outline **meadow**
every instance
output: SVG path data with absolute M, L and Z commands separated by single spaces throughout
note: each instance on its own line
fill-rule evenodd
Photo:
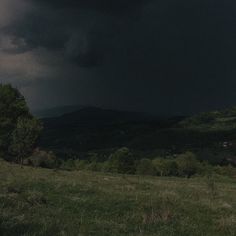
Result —
M 13 164 L 0 160 L 0 236 L 10 235 L 39 236 L 66 235 L 71 236 L 84 235 L 109 236 L 124 235 L 187 236 L 231 236 L 236 235 L 236 179 L 232 178 L 215 176 L 186 178 L 142 176 L 132 175 L 107 174 L 85 171 L 71 171 L 53 170 L 29 167 Z

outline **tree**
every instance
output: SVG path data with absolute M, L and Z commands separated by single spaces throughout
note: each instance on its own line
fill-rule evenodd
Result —
M 31 115 L 27 106 L 25 99 L 19 91 L 10 85 L 6 85 L 0 84 L 0 154 L 3 158 L 8 159 L 21 160 L 20 162 L 22 163 L 24 157 L 32 152 L 36 142 L 38 140 L 39 134 L 42 128 L 40 122 Z
M 132 153 L 128 148 L 124 147 L 119 149 L 110 156 L 108 161 L 107 164 L 106 170 L 108 171 L 125 174 L 131 174 L 135 173 L 135 163 L 134 158 Z
M 142 175 L 155 175 L 156 173 L 155 167 L 154 166 L 151 160 L 149 159 L 141 159 L 138 164 L 136 169 L 136 173 Z
M 178 171 L 177 170 L 177 165 L 174 159 L 169 159 L 157 158 L 152 161 L 152 162 L 155 168 L 156 172 L 157 175 L 162 176 L 176 176 Z
M 24 118 L 20 117 L 17 122 L 17 125 L 12 135 L 12 143 L 10 147 L 10 150 L 13 155 L 16 156 L 18 162 L 22 163 L 21 164 L 22 166 L 24 158 L 28 157 L 32 152 L 41 131 L 42 127 L 40 123 L 37 119 L 33 118 L 32 119 Z
M 185 152 L 187 153 L 180 154 L 176 159 L 176 161 L 178 168 L 179 175 L 182 176 L 188 177 L 188 178 L 197 173 L 200 164 L 198 160 L 197 160 L 195 155 L 191 152 Z
M 8 149 L 11 142 L 11 135 L 14 130 L 16 126 L 17 120 L 20 117 L 29 117 L 30 115 L 29 110 L 27 106 L 24 98 L 17 89 L 15 89 L 10 85 L 4 85 L 0 84 L 0 155 L 4 157 L 6 157 L 8 153 Z

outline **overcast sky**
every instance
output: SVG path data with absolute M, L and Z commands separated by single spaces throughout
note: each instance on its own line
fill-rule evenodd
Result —
M 91 105 L 130 110 L 154 112 L 160 114 L 185 114 L 236 105 L 236 0 L 83 0 L 0 0 L 0 82 L 10 83 L 19 88 L 26 98 L 32 110 L 72 104 Z

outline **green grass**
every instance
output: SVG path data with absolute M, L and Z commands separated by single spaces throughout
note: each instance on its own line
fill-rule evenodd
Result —
M 196 178 L 188 179 L 113 175 L 91 172 L 74 172 L 56 171 L 44 169 L 36 169 L 28 167 L 21 168 L 19 166 L 0 161 L 0 235 L 36 235 L 48 236 L 65 235 L 88 235 L 105 236 L 120 235 L 191 236 L 222 236 L 236 235 L 236 179 L 214 179 Z

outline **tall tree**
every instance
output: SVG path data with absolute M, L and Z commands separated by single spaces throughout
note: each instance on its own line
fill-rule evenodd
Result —
M 41 131 L 41 126 L 37 119 L 33 118 L 32 119 L 20 117 L 17 122 L 16 128 L 13 132 L 12 137 L 12 143 L 10 147 L 10 149 L 11 153 L 15 156 L 17 161 L 22 165 L 23 163 L 24 158 L 28 157 L 31 153 L 38 139 L 40 131 Z
M 20 137 L 19 132 L 20 134 L 19 128 L 23 126 L 23 123 L 25 128 L 28 124 L 29 127 L 27 129 L 30 136 L 32 133 L 36 132 L 38 137 L 40 129 L 40 122 L 34 119 L 30 113 L 26 103 L 25 99 L 19 91 L 10 85 L 6 85 L 0 84 L 0 155 L 4 158 L 15 157 L 16 153 L 13 149 L 15 150 L 16 140 Z M 31 144 L 31 149 L 33 149 L 34 143 Z M 24 142 L 24 136 L 21 141 Z M 38 139 L 34 138 L 35 142 Z

